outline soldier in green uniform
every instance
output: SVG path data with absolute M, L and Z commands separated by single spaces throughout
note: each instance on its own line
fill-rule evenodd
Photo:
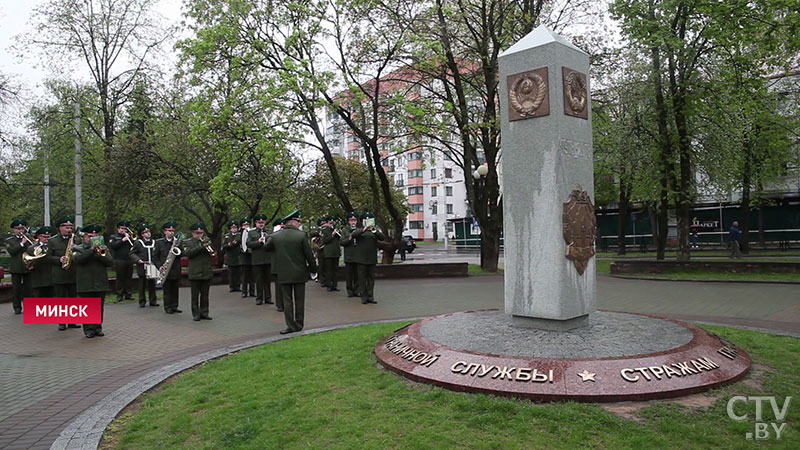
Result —
M 179 306 L 179 290 L 181 278 L 181 255 L 172 254 L 172 263 L 162 283 L 163 291 L 164 310 L 168 314 L 181 313 Z M 160 270 L 166 270 L 165 263 L 172 252 L 181 253 L 181 247 L 176 232 L 177 223 L 173 221 L 168 221 L 162 225 L 162 230 L 164 237 L 156 240 L 155 247 L 155 258 Z
M 82 243 L 77 236 L 73 234 L 74 220 L 74 216 L 64 216 L 55 223 L 59 232 L 48 241 L 47 257 L 46 258 L 51 267 L 51 277 L 54 288 L 54 297 L 61 297 L 66 298 L 77 297 L 75 269 L 74 265 L 72 261 L 73 250 L 68 247 L 79 245 Z M 80 328 L 80 325 L 74 324 L 59 324 L 59 330 L 66 330 L 67 327 L 72 328 Z
M 88 338 L 92 338 L 96 336 L 105 336 L 102 327 L 102 319 L 104 311 L 104 304 L 106 293 L 109 289 L 107 269 L 113 265 L 114 261 L 108 249 L 100 244 L 92 245 L 91 238 L 98 235 L 102 230 L 98 224 L 86 225 L 82 230 L 84 234 L 82 244 L 74 246 L 74 262 L 76 270 L 77 292 L 80 297 L 95 298 L 101 298 L 101 324 L 83 324 L 84 335 Z
M 242 251 L 240 254 L 240 259 L 242 279 L 242 298 L 251 297 L 256 297 L 256 287 L 252 267 L 251 257 L 252 251 L 246 245 L 251 222 L 249 218 L 242 218 L 240 222 L 241 226 L 241 239 Z
M 53 297 L 52 270 L 46 256 L 48 242 L 52 231 L 51 227 L 45 226 L 39 228 L 34 235 L 34 245 L 28 247 L 26 253 L 30 256 L 36 257 L 38 252 L 45 256 L 36 259 L 30 266 L 31 274 L 31 282 L 34 296 L 41 298 Z
M 117 223 L 118 232 L 110 236 L 108 245 L 112 252 L 114 261 L 114 267 L 116 275 L 116 282 L 117 301 L 128 300 L 132 300 L 133 298 L 130 288 L 133 270 L 133 263 L 130 257 L 130 252 L 132 248 L 134 240 L 132 234 L 129 230 L 130 223 L 124 220 Z
M 346 288 L 348 298 L 360 296 L 358 277 L 358 259 L 357 255 L 358 249 L 356 241 L 350 237 L 352 233 L 358 228 L 359 222 L 359 217 L 357 213 L 353 211 L 346 215 L 348 226 L 343 229 L 340 243 L 344 250 L 344 262 L 346 270 Z
M 282 291 L 276 282 L 275 295 L 276 299 L 275 301 L 276 307 L 278 312 L 284 312 L 284 306 L 283 295 Z M 273 234 L 280 232 L 283 228 L 285 224 L 283 218 L 279 218 L 273 222 Z M 272 267 L 276 267 L 275 252 L 270 252 L 273 256 Z
M 241 279 L 240 281 L 241 271 L 240 255 L 241 253 L 241 235 L 239 232 L 238 222 L 234 221 L 228 222 L 229 232 L 224 235 L 222 249 L 225 255 L 225 258 L 228 269 L 228 273 L 230 292 L 240 291 Z
M 328 217 L 319 217 L 316 221 L 317 227 L 309 233 L 311 245 L 319 271 L 315 281 L 322 287 L 327 287 L 328 283 L 325 278 L 324 259 L 322 241 L 322 227 Z
M 356 228 L 350 235 L 358 249 L 356 253 L 358 266 L 359 291 L 360 291 L 362 304 L 373 303 L 377 303 L 374 298 L 374 288 L 375 268 L 377 264 L 377 241 L 386 239 L 383 233 L 374 226 L 364 226 L 361 228 Z M 375 218 L 371 213 L 365 212 L 361 218 L 362 220 Z
M 190 228 L 192 234 L 191 238 L 183 242 L 183 255 L 189 259 L 188 270 L 188 275 L 191 286 L 191 306 L 194 321 L 207 320 L 213 319 L 209 316 L 209 295 L 210 285 L 213 274 L 211 260 L 211 242 L 205 236 L 206 227 L 204 223 L 195 223 Z
M 304 319 L 305 284 L 309 277 L 309 272 L 316 272 L 317 268 L 307 234 L 299 229 L 301 223 L 299 209 L 284 218 L 285 222 L 284 228 L 278 233 L 273 234 L 264 245 L 275 252 L 275 264 L 278 288 L 282 290 L 284 305 L 284 315 L 287 327 L 279 333 L 284 334 L 296 332 L 303 330 Z
M 14 233 L 5 239 L 5 244 L 10 257 L 10 265 L 9 270 L 12 276 L 12 295 L 13 309 L 15 314 L 22 314 L 23 297 L 30 297 L 32 293 L 30 272 L 22 260 L 22 256 L 28 247 L 32 245 L 32 239 L 26 235 L 27 227 L 27 222 L 22 219 L 15 219 L 10 223 Z
M 264 244 L 272 232 L 266 228 L 266 215 L 257 213 L 254 217 L 256 227 L 249 231 L 246 245 L 251 251 L 251 261 L 252 267 L 255 277 L 257 297 L 256 298 L 256 304 L 260 305 L 264 303 L 273 304 L 271 293 L 271 270 L 272 254 L 266 248 Z
M 339 231 L 334 228 L 335 217 L 329 216 L 323 224 L 321 230 L 321 236 L 322 254 L 324 263 L 323 270 L 325 274 L 324 278 L 327 284 L 328 291 L 339 291 L 338 286 L 338 271 L 339 259 L 341 255 L 341 251 L 339 242 L 341 238 Z
M 137 269 L 138 283 L 138 296 L 139 306 L 143 308 L 146 304 L 146 292 L 149 299 L 150 306 L 159 306 L 156 294 L 156 279 L 147 277 L 146 269 L 145 265 L 155 265 L 156 261 L 155 254 L 155 242 L 151 237 L 150 225 L 145 223 L 140 225 L 137 229 L 140 239 L 135 240 L 131 250 L 130 257 Z

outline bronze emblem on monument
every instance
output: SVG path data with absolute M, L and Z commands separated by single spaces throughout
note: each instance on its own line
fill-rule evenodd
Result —
M 587 109 L 588 96 L 586 84 L 586 75 L 568 68 L 562 67 L 563 86 L 564 96 L 564 110 L 565 114 L 581 118 L 588 119 L 588 107 Z
M 549 98 L 548 91 L 549 87 L 547 66 L 530 71 L 508 76 L 507 81 L 509 101 L 510 106 L 509 111 L 509 121 L 513 121 L 549 115 Z
M 594 247 L 596 235 L 597 223 L 593 204 L 587 192 L 579 188 L 571 192 L 569 199 L 563 206 L 563 235 L 567 246 L 566 257 L 573 262 L 579 274 L 582 275 L 586 269 L 588 260 L 595 255 Z

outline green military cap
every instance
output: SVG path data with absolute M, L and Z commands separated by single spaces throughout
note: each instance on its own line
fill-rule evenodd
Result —
M 276 219 L 273 223 L 273 226 L 283 225 L 285 222 L 286 221 L 282 218 L 278 218 L 280 219 Z
M 253 217 L 253 220 L 266 220 L 267 218 L 265 214 L 258 214 Z
M 248 217 L 244 217 L 239 221 L 241 225 L 242 224 L 247 223 L 251 223 L 251 219 Z
M 34 234 L 34 236 L 40 235 L 43 234 L 51 234 L 52 232 L 52 228 L 48 226 L 42 226 L 44 227 L 40 227 Z
M 232 220 L 228 222 L 227 225 L 229 228 L 235 225 L 238 226 L 239 224 L 240 223 L 234 220 Z
M 142 223 L 137 229 L 138 233 L 140 233 L 144 231 L 144 230 L 148 230 L 150 229 L 150 225 L 146 223 Z
M 63 216 L 56 222 L 56 226 L 59 226 L 67 224 L 71 225 L 74 224 L 75 219 L 74 216 Z
M 317 220 L 317 225 L 320 225 L 327 220 L 327 217 L 326 217 L 322 216 L 324 217 L 319 217 Z
M 92 224 L 85 226 L 80 230 L 84 233 L 101 233 L 102 229 L 102 227 L 96 224 Z
M 193 231 L 199 229 L 201 229 L 206 230 L 206 226 L 203 222 L 200 222 L 193 224 L 190 226 L 190 230 Z
M 302 210 L 298 209 L 283 218 L 284 221 L 295 220 L 300 220 L 301 216 L 301 211 Z
M 358 219 L 359 217 L 358 213 L 354 211 L 352 211 L 348 213 L 347 212 L 346 219 L 354 218 Z
M 374 215 L 372 213 L 368 212 L 364 212 L 361 216 L 362 219 L 369 218 L 374 218 Z
M 26 226 L 27 226 L 27 222 L 23 219 L 16 219 L 11 222 L 11 228 L 13 228 L 21 225 Z
M 126 220 L 122 220 L 117 223 L 117 227 L 124 226 L 128 227 L 129 225 L 130 227 L 130 222 Z
M 168 228 L 177 228 L 177 223 L 174 221 L 167 221 L 161 226 L 162 230 Z

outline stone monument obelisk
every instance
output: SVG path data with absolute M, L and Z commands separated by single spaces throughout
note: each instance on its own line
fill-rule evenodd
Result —
M 595 311 L 596 283 L 594 252 L 595 232 L 592 135 L 588 56 L 563 37 L 541 25 L 504 52 L 499 57 L 503 179 L 504 240 L 505 248 L 505 311 L 517 326 L 554 330 L 567 330 L 588 324 L 589 314 Z

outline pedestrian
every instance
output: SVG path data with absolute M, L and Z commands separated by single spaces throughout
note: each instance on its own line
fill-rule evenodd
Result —
M 72 298 L 77 297 L 75 267 L 72 263 L 73 248 L 83 242 L 73 233 L 75 216 L 64 216 L 55 223 L 59 233 L 49 239 L 47 249 L 47 260 L 50 264 L 51 270 L 51 281 L 54 286 L 53 293 L 55 297 Z M 62 331 L 68 328 L 82 328 L 77 324 L 59 324 L 58 329 Z
M 354 211 L 347 213 L 346 219 L 348 224 L 342 231 L 342 236 L 340 240 L 340 244 L 343 249 L 343 256 L 346 272 L 346 283 L 347 297 L 355 297 L 360 296 L 358 277 L 357 249 L 355 240 L 351 238 L 351 234 L 359 227 L 359 215 Z
M 134 244 L 131 250 L 131 259 L 136 266 L 138 281 L 138 298 L 139 306 L 144 308 L 148 297 L 150 306 L 159 306 L 156 294 L 156 279 L 148 276 L 148 266 L 156 267 L 156 258 L 155 241 L 151 239 L 152 235 L 149 224 L 140 224 L 137 230 L 141 238 L 134 241 Z M 150 268 L 151 274 L 153 269 Z
M 400 255 L 401 261 L 405 261 L 406 259 L 407 246 L 407 242 L 403 236 L 401 236 L 400 242 L 399 244 L 398 251 Z
M 134 264 L 130 256 L 130 252 L 136 239 L 130 227 L 130 221 L 124 220 L 117 223 L 118 232 L 110 236 L 108 246 L 112 251 L 116 276 L 115 285 L 117 295 L 116 300 L 118 302 L 125 300 L 133 300 L 133 298 L 130 286 L 132 279 Z
M 192 234 L 191 238 L 182 242 L 184 256 L 188 257 L 188 276 L 191 288 L 191 308 L 194 321 L 207 320 L 213 320 L 209 315 L 209 295 L 210 285 L 213 275 L 211 259 L 215 252 L 209 239 L 205 237 L 206 226 L 203 222 L 193 224 L 190 228 Z
M 730 229 L 728 238 L 730 247 L 730 258 L 740 258 L 740 246 L 741 232 L 738 226 L 738 221 L 734 221 Z
M 163 275 L 162 282 L 163 300 L 165 313 L 170 314 L 179 313 L 183 312 L 179 309 L 179 290 L 181 278 L 181 236 L 176 234 L 176 228 L 178 224 L 174 221 L 168 221 L 162 225 L 162 231 L 164 236 L 156 241 L 155 258 L 158 262 L 159 270 Z
M 73 247 L 76 270 L 76 289 L 78 296 L 89 298 L 101 298 L 101 319 L 99 324 L 83 324 L 83 332 L 87 338 L 102 337 L 104 333 L 102 327 L 105 297 L 109 287 L 107 268 L 113 266 L 115 262 L 106 246 L 102 244 L 101 226 L 94 224 L 83 227 L 83 243 Z
M 23 262 L 22 256 L 33 243 L 33 239 L 27 235 L 28 229 L 25 219 L 15 219 L 10 223 L 14 233 L 5 240 L 6 247 L 10 257 L 10 270 L 12 281 L 12 299 L 13 309 L 15 314 L 22 314 L 23 298 L 31 296 L 32 290 L 31 275 L 29 269 Z

